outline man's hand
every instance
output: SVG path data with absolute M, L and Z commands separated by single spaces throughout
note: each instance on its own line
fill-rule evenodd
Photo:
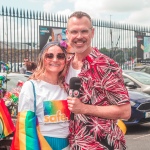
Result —
M 81 100 L 75 97 L 68 97 L 67 99 L 68 105 L 68 109 L 72 112 L 76 114 L 83 114 L 84 112 L 84 108 L 85 104 L 80 101 Z
M 98 117 L 109 119 L 129 119 L 131 114 L 131 104 L 129 103 L 121 105 L 114 105 L 104 106 L 100 106 L 85 104 L 80 101 L 80 99 L 73 97 L 68 97 L 67 99 L 68 105 L 68 109 L 73 113 L 77 114 L 81 114 L 93 116 Z

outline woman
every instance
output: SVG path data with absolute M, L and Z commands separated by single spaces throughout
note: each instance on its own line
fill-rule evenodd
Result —
M 62 81 L 63 77 L 63 70 L 65 69 L 66 59 L 66 48 L 63 44 L 56 42 L 49 42 L 44 46 L 39 55 L 39 58 L 36 70 L 35 71 L 29 78 L 29 80 L 25 82 L 20 93 L 19 97 L 19 101 L 18 112 L 29 111 L 33 111 L 34 113 L 34 102 L 33 89 L 31 81 L 33 82 L 35 88 L 36 106 L 36 113 L 38 120 L 41 134 L 42 134 L 53 150 L 60 150 L 65 148 L 65 150 L 69 149 L 69 145 L 68 140 L 69 128 L 68 130 L 69 123 L 68 121 L 70 116 L 70 112 L 67 105 L 67 94 L 62 87 L 63 87 Z
M 26 69 L 27 69 L 25 73 L 25 76 L 28 77 L 33 74 L 33 73 L 37 67 L 37 64 L 35 62 L 31 61 L 30 61 L 26 63 Z

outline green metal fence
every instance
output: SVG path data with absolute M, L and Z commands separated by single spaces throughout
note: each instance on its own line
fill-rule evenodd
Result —
M 16 10 L 12 8 L 5 8 L 2 6 L 0 13 L 0 60 L 6 63 L 10 63 L 11 71 L 14 72 L 19 72 L 20 65 L 22 66 L 23 59 L 26 57 L 33 61 L 37 61 L 37 56 L 40 50 L 39 36 L 39 26 L 44 26 L 61 27 L 65 28 L 67 22 L 68 16 L 59 15 L 55 14 L 40 12 L 20 10 Z M 103 21 L 99 19 L 93 20 L 93 25 L 95 29 L 95 35 L 92 42 L 92 46 L 97 48 L 103 53 L 109 56 L 119 63 L 120 66 L 125 69 L 132 69 L 133 65 L 133 61 L 135 62 L 137 55 L 137 35 L 143 35 L 150 36 L 150 27 L 146 27 L 135 25 L 125 24 L 121 24 L 114 22 Z

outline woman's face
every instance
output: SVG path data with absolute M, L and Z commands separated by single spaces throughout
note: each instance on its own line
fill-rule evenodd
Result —
M 64 68 L 66 60 L 65 59 L 66 57 L 62 50 L 59 46 L 55 45 L 53 46 L 51 46 L 47 51 L 45 54 L 44 59 L 44 63 L 45 71 L 48 73 L 54 74 L 58 75 Z

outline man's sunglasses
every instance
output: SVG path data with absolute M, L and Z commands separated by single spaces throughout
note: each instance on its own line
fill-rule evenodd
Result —
M 58 53 L 56 56 L 59 61 L 60 60 L 64 60 L 66 57 L 64 53 Z M 47 53 L 46 55 L 45 53 L 45 58 L 49 59 L 53 59 L 55 56 L 53 53 Z

